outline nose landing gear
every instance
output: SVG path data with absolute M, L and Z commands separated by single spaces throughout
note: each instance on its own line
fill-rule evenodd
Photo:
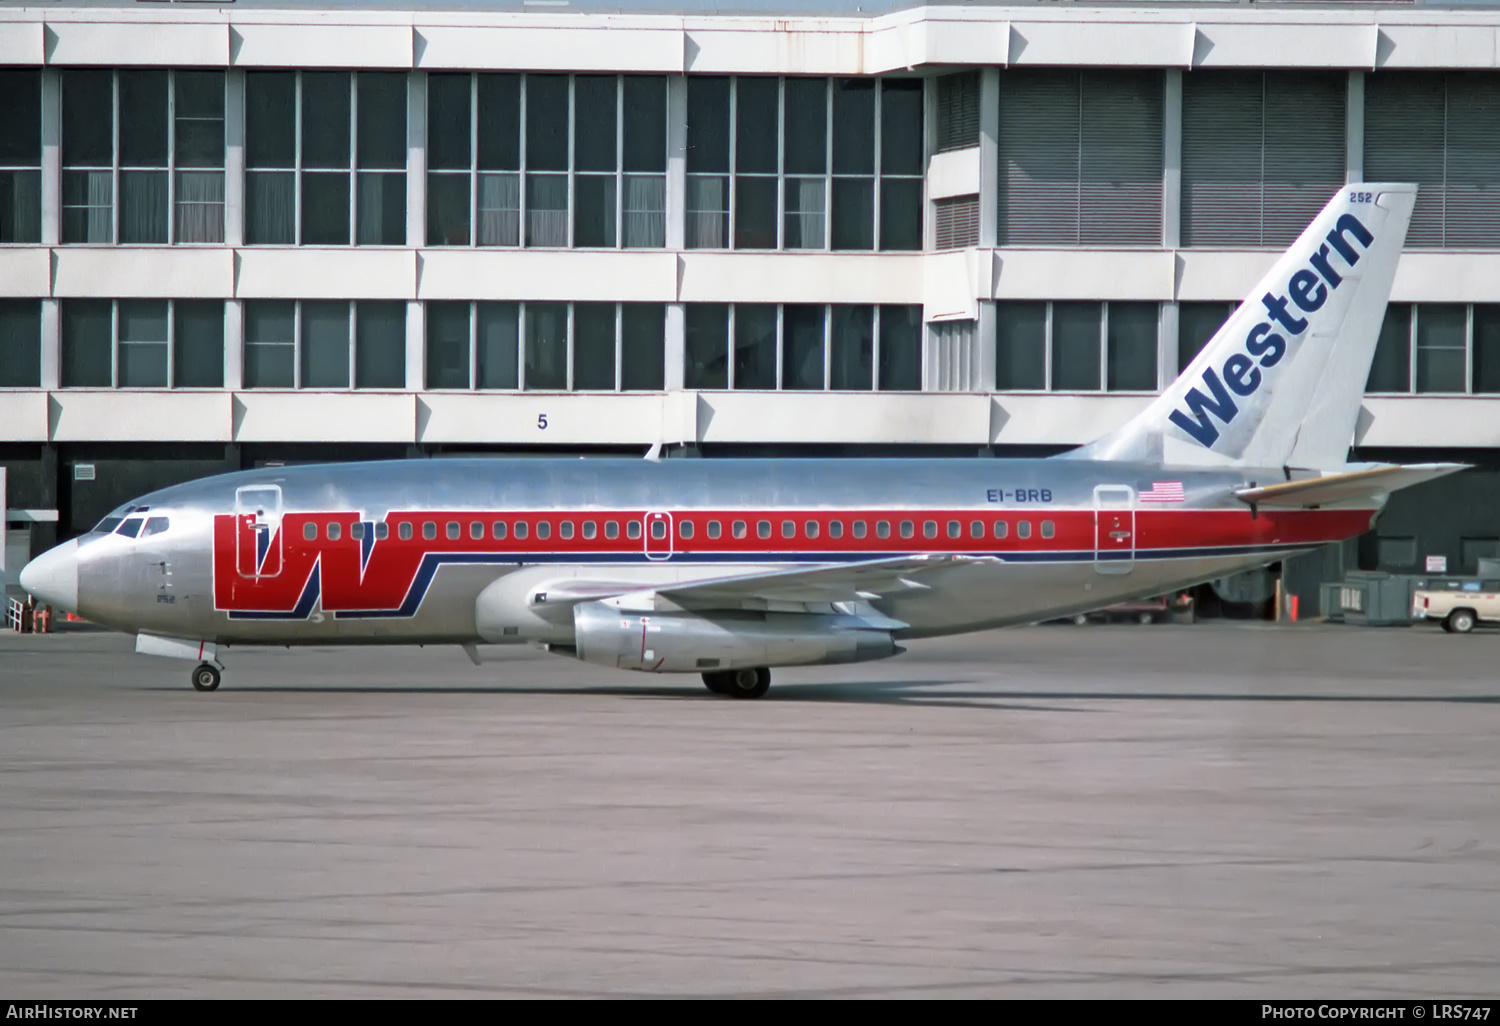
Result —
M 191 676 L 193 687 L 200 692 L 213 692 L 219 687 L 221 680 L 220 670 L 212 664 L 205 662 L 196 667 Z

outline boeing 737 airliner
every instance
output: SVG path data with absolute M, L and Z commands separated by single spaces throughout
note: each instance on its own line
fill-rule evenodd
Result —
M 861 661 L 895 656 L 903 639 L 947 635 L 1067 615 L 1261 566 L 1368 530 L 1391 491 L 1462 469 L 1459 465 L 1351 465 L 1346 463 L 1368 371 L 1417 192 L 1414 185 L 1364 184 L 1342 188 L 1178 378 L 1135 419 L 1079 450 L 1046 460 L 429 460 L 272 468 L 228 474 L 154 492 L 115 510 L 89 533 L 42 554 L 22 571 L 21 584 L 40 600 L 137 637 L 137 651 L 192 659 L 194 687 L 210 692 L 220 685 L 222 650 L 239 645 L 442 643 L 463 646 L 476 661 L 478 643 L 534 643 L 597 665 L 649 672 L 697 672 L 714 693 L 752 699 L 766 694 L 771 667 Z

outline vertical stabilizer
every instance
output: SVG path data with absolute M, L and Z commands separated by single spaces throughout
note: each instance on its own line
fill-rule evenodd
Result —
M 1159 460 L 1166 463 L 1327 468 L 1344 465 L 1416 194 L 1415 184 L 1362 184 L 1343 187 L 1278 261 L 1181 375 L 1144 411 L 1127 424 L 1066 457 L 1114 460 Z

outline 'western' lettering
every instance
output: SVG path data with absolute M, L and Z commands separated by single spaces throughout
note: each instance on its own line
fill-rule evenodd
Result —
M 1190 389 L 1185 396 L 1185 402 L 1191 413 L 1191 417 L 1178 410 L 1173 410 L 1169 417 L 1171 421 L 1205 447 L 1211 447 L 1219 436 L 1219 431 L 1209 418 L 1209 413 L 1227 425 L 1237 413 L 1237 406 L 1212 368 L 1203 373 L 1203 381 L 1214 397 L 1206 396 L 1196 388 Z
M 1307 328 L 1307 322 L 1288 313 L 1287 308 L 1288 301 L 1286 297 L 1276 296 L 1271 293 L 1266 293 L 1261 300 L 1271 319 L 1293 334 L 1300 334 Z
M 1223 372 L 1225 382 L 1234 393 L 1242 397 L 1247 397 L 1257 390 L 1262 380 L 1262 374 L 1249 357 L 1243 354 L 1236 353 L 1230 356 L 1224 365 Z
M 1293 274 L 1289 283 L 1289 290 L 1291 297 L 1298 307 L 1307 312 L 1313 312 L 1320 308 L 1327 299 L 1328 291 L 1313 272 L 1305 268 Z
M 1346 213 L 1338 219 L 1333 230 L 1326 235 L 1327 241 L 1340 255 L 1351 268 L 1358 261 L 1359 255 L 1344 237 L 1345 233 L 1349 234 L 1366 249 L 1373 243 L 1373 236 L 1358 219 L 1351 214 Z
M 1329 255 L 1329 246 L 1325 244 L 1320 246 L 1318 250 L 1309 257 L 1309 263 L 1319 272 L 1330 287 L 1337 288 L 1342 281 L 1342 277 L 1335 271 L 1331 267 L 1328 259 Z
M 1285 339 L 1280 335 L 1272 332 L 1269 324 L 1262 322 L 1251 329 L 1246 340 L 1246 349 L 1253 356 L 1258 357 L 1260 366 L 1266 369 L 1275 366 L 1284 356 L 1286 349 Z

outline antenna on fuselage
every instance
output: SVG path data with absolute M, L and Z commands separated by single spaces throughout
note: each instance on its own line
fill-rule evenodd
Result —
M 652 444 L 645 455 L 643 459 L 654 461 L 658 461 L 661 457 L 662 443 L 659 441 Z

